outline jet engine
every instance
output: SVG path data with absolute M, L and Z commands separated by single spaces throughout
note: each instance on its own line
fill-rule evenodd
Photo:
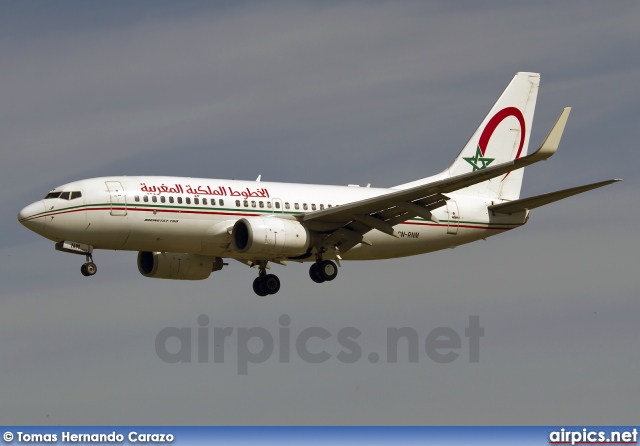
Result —
M 249 217 L 237 220 L 232 229 L 232 245 L 234 250 L 239 253 L 245 253 L 254 255 L 283 256 L 297 256 L 307 252 L 311 239 L 308 229 L 297 221 L 283 219 L 275 217 Z
M 223 265 L 222 259 L 218 257 L 209 257 L 196 254 L 182 253 L 152 252 L 143 252 L 138 253 L 137 263 L 139 271 L 145 277 L 166 279 L 183 280 L 202 280 L 208 278 L 212 272 L 222 269 Z

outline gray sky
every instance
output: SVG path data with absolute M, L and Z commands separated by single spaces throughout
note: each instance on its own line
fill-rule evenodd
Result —
M 637 129 L 640 115 L 639 4 L 635 2 L 358 2 L 179 2 L 71 2 L 5 2 L 0 7 L 0 201 L 4 211 L 0 236 L 0 418 L 6 424 L 627 424 L 637 423 L 639 281 L 638 272 Z M 16 220 L 18 210 L 61 183 L 94 176 L 139 174 L 248 179 L 336 184 L 356 183 L 391 186 L 434 174 L 448 166 L 517 70 L 543 73 L 531 143 L 538 145 L 564 106 L 574 107 L 559 152 L 549 161 L 526 169 L 523 196 L 614 178 L 626 181 L 534 211 L 526 227 L 468 246 L 413 258 L 344 264 L 336 281 L 318 286 L 309 280 L 306 265 L 274 266 L 284 285 L 277 295 L 259 299 L 250 288 L 256 272 L 234 262 L 204 282 L 172 282 L 143 278 L 137 271 L 134 252 L 97 252 L 98 275 L 88 280 L 79 273 L 82 258 L 53 251 L 53 244 L 24 229 Z M 306 364 L 292 351 L 291 363 L 279 363 L 277 352 L 263 364 L 250 364 L 248 375 L 238 376 L 235 340 L 229 342 L 224 363 L 166 364 L 157 357 L 153 342 L 164 327 L 196 328 L 200 314 L 208 315 L 211 327 L 263 327 L 277 337 L 280 315 L 290 315 L 292 339 L 305 328 L 319 326 L 331 331 L 332 339 L 309 344 L 311 350 L 327 350 L 333 357 L 323 364 Z M 430 330 L 451 326 L 464 340 L 459 359 L 447 365 L 431 361 L 421 347 L 419 363 L 409 363 L 403 350 L 396 365 L 385 363 L 385 329 L 406 326 L 418 331 L 422 348 Z M 339 362 L 336 334 L 343 327 L 359 328 L 362 359 L 352 365 Z M 480 363 L 470 363 L 464 330 L 471 315 L 478 315 L 485 334 L 480 343 Z M 382 354 L 380 363 L 369 363 L 369 352 Z

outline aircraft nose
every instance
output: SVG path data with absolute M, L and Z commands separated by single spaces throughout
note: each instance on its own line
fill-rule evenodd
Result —
M 38 214 L 44 213 L 45 209 L 45 205 L 43 201 L 38 201 L 27 206 L 20 211 L 18 215 L 18 219 L 20 223 L 31 230 L 37 232 L 44 228 L 45 218 L 43 217 L 38 217 Z

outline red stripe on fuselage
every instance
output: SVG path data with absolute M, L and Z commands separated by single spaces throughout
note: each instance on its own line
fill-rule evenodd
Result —
M 502 227 L 496 227 L 484 226 L 476 225 L 478 226 L 470 225 L 458 224 L 460 225 L 455 225 L 450 227 L 466 228 L 473 229 L 499 230 L 509 230 L 514 228 L 509 226 L 508 228 Z M 414 225 L 424 226 L 443 227 L 449 227 L 450 225 L 434 223 L 409 222 L 408 222 L 405 222 L 401 224 Z
M 153 212 L 154 210 L 158 212 L 171 213 L 199 214 L 206 215 L 220 215 L 243 216 L 258 216 L 263 215 L 258 213 L 242 213 L 232 212 L 210 211 L 181 210 L 167 209 L 159 209 L 123 207 L 96 207 L 92 208 L 82 208 L 56 212 L 30 217 L 21 221 L 26 221 L 52 216 L 78 212 L 87 211 L 111 211 L 116 210 L 134 212 Z
M 178 213 L 202 215 L 209 215 L 246 216 L 260 216 L 260 213 L 243 213 L 233 212 L 211 211 L 182 210 L 170 209 L 162 209 L 140 208 L 130 207 L 126 208 L 122 207 L 94 207 L 92 208 L 82 208 L 63 211 L 45 214 L 28 218 L 22 221 L 27 221 L 46 217 L 71 213 L 86 211 L 111 211 L 115 210 L 135 212 L 149 212 L 153 213 L 154 209 L 158 213 Z M 460 224 L 456 227 L 460 228 L 494 230 L 509 230 L 514 228 L 512 227 L 507 228 L 503 227 L 496 227 L 476 225 Z M 406 221 L 401 224 L 437 227 L 449 227 L 449 225 L 443 224 Z

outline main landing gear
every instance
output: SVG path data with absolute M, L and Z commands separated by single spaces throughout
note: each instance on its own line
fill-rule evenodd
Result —
M 280 287 L 280 282 L 279 278 L 275 274 L 266 274 L 266 262 L 259 264 L 259 276 L 254 280 L 253 285 L 253 289 L 255 293 L 259 296 L 266 296 L 271 294 L 275 294 L 279 291 Z
M 322 283 L 326 281 L 331 281 L 335 279 L 337 275 L 338 271 L 338 267 L 333 261 L 329 260 L 320 260 L 310 266 L 309 273 L 310 277 L 314 282 L 318 283 Z
M 266 265 L 267 261 L 262 261 L 256 265 L 259 267 L 259 276 L 253 282 L 253 291 L 259 296 L 265 296 L 278 293 L 280 287 L 280 279 L 275 275 L 271 274 L 267 274 Z M 338 273 L 338 267 L 334 261 L 318 258 L 316 262 L 312 264 L 309 270 L 309 274 L 312 280 L 317 283 L 322 283 L 326 281 L 331 281 L 335 279 Z

